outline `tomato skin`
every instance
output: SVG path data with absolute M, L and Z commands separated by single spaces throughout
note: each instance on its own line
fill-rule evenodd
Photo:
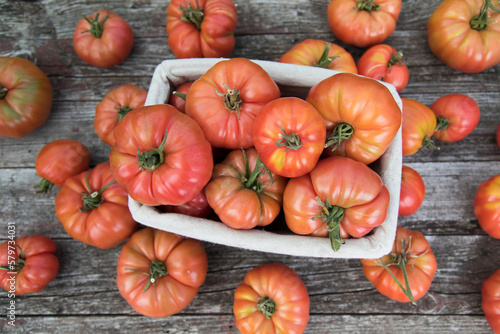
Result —
M 5 290 L 16 295 L 21 295 L 38 292 L 44 289 L 48 284 L 54 280 L 58 273 L 59 269 L 59 260 L 55 254 L 57 247 L 54 241 L 48 237 L 40 235 L 32 235 L 18 238 L 14 240 L 9 240 L 0 244 L 0 264 L 6 268 L 0 268 L 0 286 Z M 11 269 L 8 264 L 15 265 L 21 259 L 25 261 L 21 268 Z M 11 285 L 13 275 L 15 278 L 14 286 Z
M 195 217 L 204 218 L 208 216 L 212 211 L 212 210 L 206 198 L 205 187 L 197 196 L 190 201 L 184 204 L 180 205 L 168 205 L 160 206 L 160 211 L 168 213 L 178 213 L 186 215 Z
M 53 100 L 53 93 L 52 86 L 49 79 L 42 70 L 33 63 L 25 59 L 14 57 L 0 57 L 0 137 L 7 137 L 16 138 L 23 137 L 31 133 L 44 124 L 51 112 Z
M 402 175 L 400 196 L 399 205 L 399 216 L 408 216 L 413 214 L 419 209 L 423 202 L 425 197 L 425 184 L 423 179 L 419 173 L 415 170 L 409 166 L 403 165 L 402 168 Z
M 436 117 L 432 110 L 421 102 L 408 98 L 401 98 L 403 105 L 402 137 L 403 155 L 404 156 L 412 155 L 418 152 L 422 147 L 426 147 L 430 141 L 434 133 L 437 122 Z
M 186 103 L 185 98 L 182 98 L 173 94 L 172 94 L 169 99 L 168 103 L 172 105 L 182 112 L 185 113 L 185 107 Z M 182 84 L 174 91 L 177 93 L 184 94 L 188 95 L 187 94 L 190 88 L 194 82 L 186 82 Z
M 135 232 L 122 248 L 117 263 L 117 285 L 121 295 L 137 313 L 153 318 L 166 317 L 179 312 L 188 306 L 197 294 L 200 286 L 205 282 L 208 265 L 207 255 L 200 241 L 184 237 L 167 232 L 150 228 L 145 228 Z M 148 274 L 152 265 L 155 260 L 161 262 L 165 267 L 166 274 L 159 277 L 152 277 Z M 145 291 L 144 290 L 151 278 L 155 279 L 155 283 L 150 283 Z
M 237 9 L 232 0 L 171 0 L 167 9 L 167 20 L 166 29 L 168 36 L 168 45 L 177 58 L 216 58 L 229 56 L 233 50 L 235 45 L 235 38 L 234 34 L 237 24 Z M 198 10 L 203 9 L 203 18 L 199 29 L 191 22 L 182 19 L 185 15 L 181 8 L 186 8 L 189 6 Z
M 483 282 L 481 290 L 482 301 L 481 305 L 487 321 L 494 333 L 500 333 L 500 269 L 497 269 Z
M 253 268 L 246 275 L 243 281 L 236 289 L 234 295 L 233 313 L 236 319 L 236 326 L 242 334 L 250 334 L 254 333 L 269 334 L 281 333 L 296 334 L 304 332 L 309 319 L 310 300 L 307 289 L 299 275 L 292 269 L 280 263 L 268 263 Z M 267 318 L 259 308 L 258 304 L 260 298 L 270 297 L 275 304 L 275 310 L 271 317 Z
M 482 229 L 495 239 L 500 239 L 500 174 L 491 177 L 478 186 L 473 202 L 474 213 Z

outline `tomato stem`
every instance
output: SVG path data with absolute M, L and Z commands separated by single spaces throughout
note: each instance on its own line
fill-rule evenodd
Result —
M 36 193 L 47 193 L 51 191 L 54 185 L 52 182 L 44 178 L 39 182 L 39 184 L 33 187 L 36 189 L 39 189 L 34 192 Z
M 229 87 L 224 83 L 223 85 L 225 88 L 227 92 L 225 94 L 218 92 L 217 87 L 215 90 L 216 94 L 219 96 L 223 97 L 223 101 L 225 106 L 229 111 L 233 112 L 237 112 L 238 116 L 238 119 L 240 119 L 240 110 L 242 106 L 243 102 L 240 97 L 240 91 L 236 89 L 233 86 L 233 89 L 229 89 Z
M 98 191 L 92 191 L 88 183 L 88 172 L 87 172 L 84 179 L 86 187 L 89 193 L 81 192 L 85 195 L 82 196 L 83 208 L 79 208 L 81 212 L 85 213 L 91 210 L 98 208 L 104 200 L 101 195 L 107 188 L 117 182 L 115 181 L 110 182 Z
M 134 109 L 129 108 L 128 106 L 124 106 L 120 107 L 115 106 L 115 110 L 116 109 L 118 113 L 117 112 L 118 121 L 121 121 L 129 112 L 133 110 Z
M 0 83 L 0 99 L 6 98 L 5 97 L 7 94 L 8 90 L 5 86 L 4 88 Z
M 105 22 L 109 17 L 109 11 L 108 13 L 99 23 L 99 17 L 100 13 L 96 13 L 95 17 L 93 17 L 91 21 L 89 18 L 84 15 L 82 15 L 85 20 L 90 24 L 90 29 L 85 31 L 82 31 L 82 33 L 86 33 L 88 32 L 92 33 L 94 37 L 98 38 L 102 38 L 101 37 L 104 31 L 103 26 Z
M 393 53 L 390 58 L 387 66 L 388 66 L 390 72 L 392 65 L 397 65 L 395 64 L 402 65 L 402 61 L 403 55 L 402 53 Z
M 245 175 L 241 176 L 241 181 L 247 189 L 251 189 L 258 193 L 262 191 L 266 187 L 270 184 L 263 184 L 258 180 L 262 174 L 267 173 L 272 184 L 274 184 L 274 180 L 272 174 L 268 168 L 264 165 L 259 155 L 257 155 L 256 163 L 252 172 L 250 170 L 248 159 L 244 150 L 242 150 L 245 164 L 245 170 L 246 168 Z
M 489 9 L 492 9 L 493 11 L 500 12 L 500 9 L 495 7 L 491 2 L 491 0 L 485 0 L 485 1 L 482 7 L 479 15 L 471 19 L 470 24 L 470 25 L 472 29 L 480 31 L 485 29 L 488 27 L 489 23 L 495 21 L 493 20 L 488 20 L 488 13 Z
M 436 131 L 443 130 L 447 129 L 448 125 L 449 125 L 450 121 L 444 117 L 437 117 L 436 120 L 437 120 L 437 124 L 435 130 Z
M 185 102 L 186 100 L 187 94 L 185 93 L 181 93 L 176 91 L 175 90 L 172 94 L 184 100 Z
M 19 249 L 20 251 L 18 255 L 18 258 L 15 264 L 13 265 L 8 264 L 0 265 L 0 269 L 20 273 L 24 267 L 25 266 L 29 269 L 28 265 L 26 263 L 26 254 L 18 244 L 16 242 L 16 245 Z
M 282 133 L 279 134 L 280 140 L 279 138 L 276 142 L 276 146 L 281 147 L 287 147 L 286 151 L 291 150 L 298 150 L 302 145 L 303 144 L 298 134 L 294 133 L 288 135 L 281 125 L 280 127 L 282 132 Z
M 377 4 L 374 3 L 375 0 L 358 0 L 357 2 L 358 10 L 364 10 L 368 12 L 380 10 L 381 6 Z
M 336 205 L 331 205 L 329 197 L 327 198 L 325 203 L 318 197 L 316 197 L 316 200 L 323 210 L 322 213 L 312 217 L 313 220 L 317 218 L 321 218 L 321 221 L 326 223 L 328 229 L 331 246 L 334 251 L 338 251 L 340 249 L 341 245 L 345 243 L 340 234 L 340 223 L 344 217 L 344 208 Z
M 325 148 L 331 147 L 331 150 L 334 151 L 339 148 L 342 142 L 349 140 L 353 133 L 354 133 L 354 129 L 353 126 L 347 123 L 338 123 L 333 130 L 332 134 L 329 136 L 327 141 L 325 145 Z
M 257 304 L 257 309 L 265 315 L 267 319 L 270 319 L 275 312 L 276 308 L 276 305 L 272 298 L 266 296 L 258 299 Z
M 143 293 L 146 292 L 152 282 L 154 286 L 155 285 L 157 280 L 161 277 L 168 275 L 168 273 L 165 262 L 163 262 L 157 259 L 156 259 L 151 262 L 150 268 L 150 272 L 149 273 L 141 272 L 137 270 L 134 268 L 127 268 L 127 270 L 130 270 L 135 272 L 141 274 L 148 276 L 149 278 L 147 282 L 143 291 Z
M 318 62 L 314 63 L 313 66 L 318 67 L 324 68 L 328 68 L 328 67 L 333 60 L 339 57 L 340 56 L 336 56 L 328 57 L 329 51 L 330 53 L 331 43 L 325 42 L 325 46 L 322 54 Z
M 187 3 L 187 7 L 178 6 L 184 15 L 180 18 L 182 21 L 193 24 L 198 30 L 201 30 L 201 25 L 203 21 L 204 17 L 204 10 L 203 8 L 199 9 L 195 9 L 191 7 L 191 3 Z M 199 8 L 199 4 L 197 0 L 196 3 L 197 8 Z
M 141 153 L 139 149 L 137 151 L 137 157 L 139 162 L 138 169 L 143 170 L 153 171 L 157 168 L 164 162 L 165 156 L 164 151 L 163 153 L 165 143 L 166 143 L 168 129 L 166 129 L 164 137 L 159 147 L 158 148 L 154 148 L 149 152 L 145 151 Z
M 422 141 L 422 149 L 433 149 L 438 150 L 441 149 L 437 146 L 435 144 L 431 137 L 430 137 L 426 135 Z

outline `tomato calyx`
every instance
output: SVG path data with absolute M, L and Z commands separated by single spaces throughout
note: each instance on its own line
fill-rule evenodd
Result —
M 119 121 L 121 121 L 129 112 L 133 110 L 134 109 L 129 108 L 128 106 L 124 106 L 120 107 L 115 106 L 115 108 L 117 111 L 117 116 Z
M 437 146 L 435 144 L 431 137 L 430 137 L 427 135 L 423 138 L 422 143 L 422 149 L 433 149 L 438 150 L 441 149 Z
M 319 60 L 313 64 L 313 66 L 318 67 L 324 68 L 328 68 L 328 67 L 333 60 L 339 57 L 340 56 L 336 56 L 328 57 L 329 52 L 331 47 L 331 43 L 325 43 L 325 46 L 322 54 Z
M 342 122 L 337 124 L 333 130 L 332 134 L 329 136 L 325 145 L 325 148 L 331 147 L 331 150 L 334 151 L 339 148 L 342 142 L 349 140 L 353 133 L 354 133 L 354 129 L 352 125 Z
M 245 187 L 245 188 L 250 189 L 258 193 L 259 193 L 270 184 L 264 184 L 259 181 L 260 176 L 267 173 L 272 184 L 274 184 L 274 180 L 270 171 L 263 163 L 260 157 L 257 154 L 257 158 L 254 169 L 251 173 L 250 170 L 248 159 L 244 150 L 242 150 L 245 164 L 245 175 L 242 175 L 240 180 Z
M 358 10 L 364 10 L 368 12 L 380 10 L 381 8 L 381 6 L 377 4 L 374 3 L 375 0 L 358 0 L 357 3 Z
M 435 130 L 436 131 L 444 130 L 447 129 L 448 125 L 449 125 L 450 121 L 444 117 L 437 117 L 436 120 L 437 120 L 437 124 Z
M 157 259 L 156 259 L 151 262 L 150 268 L 150 272 L 148 273 L 138 271 L 135 269 L 129 268 L 126 270 L 130 270 L 135 272 L 141 274 L 148 276 L 149 278 L 147 282 L 143 291 L 143 293 L 147 291 L 147 290 L 151 284 L 156 285 L 156 281 L 161 277 L 168 275 L 168 273 L 165 262 L 163 262 Z
M 166 129 L 164 137 L 159 147 L 157 148 L 153 148 L 151 152 L 146 151 L 142 152 L 138 149 L 137 152 L 137 157 L 139 162 L 138 169 L 143 170 L 153 171 L 157 168 L 164 162 L 165 156 L 164 151 L 163 153 L 164 146 L 166 142 L 167 137 L 168 129 Z
M 273 315 L 274 314 L 276 309 L 276 305 L 273 299 L 267 296 L 258 299 L 257 304 L 257 309 L 264 314 L 264 316 L 268 319 L 270 319 Z
M 45 193 L 45 194 L 51 191 L 54 185 L 52 182 L 44 178 L 39 182 L 40 183 L 32 188 L 38 189 L 34 191 L 36 192 L 34 193 Z
M 26 254 L 18 244 L 16 244 L 20 251 L 19 255 L 18 253 L 18 258 L 15 264 L 10 264 L 0 265 L 0 269 L 6 270 L 12 272 L 20 273 L 24 267 L 25 266 L 29 269 L 28 265 L 26 263 Z M 13 256 L 9 256 L 9 258 L 11 257 Z
M 488 13 L 489 9 L 494 10 L 492 11 L 500 12 L 500 9 L 495 7 L 491 2 L 491 0 L 485 0 L 485 1 L 482 7 L 479 15 L 471 19 L 470 24 L 471 28 L 475 30 L 480 31 L 485 29 L 488 27 L 489 23 L 495 21 L 493 20 L 488 20 Z
M 322 213 L 312 217 L 313 220 L 317 218 L 321 218 L 321 221 L 326 223 L 329 234 L 329 238 L 331 243 L 331 246 L 334 251 L 338 251 L 340 249 L 341 245 L 345 243 L 340 234 L 340 223 L 344 217 L 344 208 L 336 205 L 331 205 L 329 197 L 327 198 L 325 203 L 318 197 L 316 197 L 316 200 L 323 210 Z
M 87 177 L 88 175 L 88 171 L 85 175 L 85 181 L 86 189 L 87 187 L 89 193 L 84 192 L 81 193 L 85 194 L 82 197 L 83 204 L 83 208 L 79 208 L 81 212 L 86 213 L 90 210 L 97 209 L 104 200 L 101 196 L 102 193 L 110 186 L 115 183 L 117 181 L 113 181 L 109 183 L 102 188 L 98 191 L 92 191 L 88 183 Z
M 6 98 L 5 97 L 7 94 L 8 90 L 5 86 L 4 88 L 0 83 L 0 99 Z
M 203 8 L 199 9 L 196 9 L 192 7 L 191 8 L 191 3 L 187 3 L 187 7 L 178 6 L 184 15 L 180 18 L 182 21 L 193 24 L 198 30 L 201 30 L 201 25 L 203 21 L 204 15 L 204 10 Z M 199 8 L 199 5 L 197 0 L 196 3 L 198 8 Z
M 387 67 L 388 65 L 388 67 L 389 72 L 392 66 L 393 65 L 402 65 L 402 62 L 403 54 L 399 52 L 397 53 L 392 54 L 388 62 Z
M 302 145 L 303 144 L 298 134 L 294 133 L 288 135 L 281 125 L 280 127 L 282 132 L 282 133 L 279 134 L 280 140 L 279 138 L 276 142 L 276 146 L 281 147 L 287 147 L 286 151 L 293 150 L 298 150 Z
M 83 15 L 83 17 L 90 25 L 90 29 L 86 30 L 87 31 L 82 31 L 82 33 L 86 33 L 90 32 L 93 36 L 100 39 L 104 31 L 103 26 L 105 22 L 109 17 L 109 12 L 99 23 L 99 14 L 101 13 L 96 13 L 95 17 L 92 17 L 92 21 L 87 17 Z
M 223 93 L 218 92 L 217 87 L 215 90 L 216 94 L 219 96 L 223 97 L 223 101 L 225 106 L 229 111 L 233 112 L 237 112 L 238 116 L 238 119 L 240 119 L 240 110 L 242 106 L 243 102 L 240 97 L 240 91 L 234 88 L 234 86 L 231 90 L 224 82 L 224 88 L 225 86 L 227 92 L 225 94 Z

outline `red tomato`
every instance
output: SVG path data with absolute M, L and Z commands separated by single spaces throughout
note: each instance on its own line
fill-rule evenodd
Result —
M 413 214 L 419 209 L 423 202 L 425 197 L 425 184 L 423 179 L 419 173 L 415 170 L 408 166 L 404 165 L 402 167 L 402 172 L 401 187 L 399 205 L 399 216 L 408 216 Z
M 160 211 L 168 213 L 178 213 L 186 215 L 195 217 L 204 218 L 208 216 L 212 211 L 211 207 L 209 205 L 206 196 L 205 187 L 197 196 L 190 201 L 184 204 L 180 205 L 170 205 L 160 206 Z
M 67 179 L 55 198 L 55 209 L 56 215 L 66 231 L 71 237 L 84 243 L 103 249 L 108 249 L 116 246 L 126 240 L 135 230 L 137 226 L 128 208 L 128 195 L 125 189 L 114 180 L 109 163 L 98 164 L 94 169 L 79 174 Z
M 121 295 L 137 313 L 154 318 L 165 317 L 179 312 L 188 306 L 198 292 L 199 288 L 205 281 L 208 266 L 207 255 L 200 241 L 180 236 L 170 233 L 150 228 L 144 228 L 134 233 L 130 239 L 122 248 L 117 264 L 117 285 Z
M 401 10 L 402 0 L 331 0 L 327 8 L 327 16 L 329 25 L 335 36 L 345 43 L 361 48 L 370 46 L 381 43 L 395 31 L 397 21 Z
M 32 235 L 8 240 L 0 244 L 0 286 L 11 294 L 20 295 L 37 292 L 43 290 L 57 276 L 59 269 L 59 261 L 55 254 L 57 247 L 54 241 L 46 236 L 38 235 Z M 10 232 L 11 225 L 7 225 Z
M 279 175 L 290 178 L 303 175 L 311 171 L 316 164 L 323 151 L 326 135 L 326 128 L 322 117 L 312 105 L 301 99 L 294 97 L 284 97 L 270 102 L 264 106 L 255 121 L 253 129 L 253 139 L 254 145 L 265 166 L 271 171 Z
M 190 88 L 194 82 L 189 81 L 191 82 L 186 82 L 182 84 L 173 92 L 172 93 L 169 99 L 168 103 L 172 105 L 182 112 L 185 113 L 186 96 Z
M 327 147 L 324 152 L 333 151 L 328 154 L 347 156 L 367 164 L 371 163 L 380 157 L 391 143 L 401 126 L 401 111 L 389 89 L 377 80 L 349 73 L 340 73 L 323 80 L 311 88 L 306 100 L 318 110 L 325 120 L 327 132 Z M 360 90 L 364 94 L 359 94 Z
M 478 220 L 480 227 L 493 238 L 500 239 L 500 175 L 496 175 L 491 177 L 478 186 L 473 203 L 474 213 Z
M 47 119 L 51 111 L 53 94 L 52 87 L 49 79 L 36 65 L 29 61 L 21 58 L 13 57 L 0 57 L 0 137 L 23 137 L 39 128 Z
M 233 50 L 235 45 L 235 38 L 234 34 L 237 24 L 237 9 L 232 0 L 171 0 L 167 9 L 167 22 L 166 29 L 168 36 L 168 45 L 177 58 L 216 58 L 229 56 Z
M 500 269 L 498 269 L 492 274 L 483 282 L 481 291 L 482 301 L 481 306 L 487 320 L 494 333 L 500 333 Z
M 434 133 L 437 124 L 436 117 L 432 110 L 420 102 L 409 98 L 401 98 L 403 103 L 402 139 L 403 156 L 413 155 L 423 148 L 437 148 L 434 144 L 431 138 Z
M 310 300 L 307 289 L 302 280 L 294 270 L 280 263 L 270 263 L 255 267 L 248 272 L 243 281 L 237 288 L 234 295 L 233 311 L 236 319 L 236 326 L 242 334 L 272 334 L 279 333 L 296 334 L 304 332 L 309 319 Z
M 96 107 L 94 121 L 94 130 L 101 139 L 104 142 L 110 146 L 114 146 L 114 130 L 123 117 L 129 112 L 140 107 L 144 106 L 147 95 L 147 91 L 134 85 L 129 84 L 125 84 L 114 89 L 108 92 Z
M 407 86 L 409 79 L 409 71 L 406 65 L 402 60 L 403 54 L 398 52 L 394 47 L 386 44 L 379 44 L 369 48 L 369 49 L 364 52 L 358 61 L 357 66 L 359 74 L 379 80 L 392 84 L 399 93 Z
M 410 302 L 414 303 L 425 295 L 430 287 L 433 278 L 437 269 L 437 264 L 435 256 L 428 242 L 423 234 L 417 231 L 408 230 L 398 226 L 392 251 L 388 254 L 379 259 L 361 259 L 364 274 L 380 293 L 389 298 L 401 302 Z
M 326 68 L 339 71 L 354 73 L 359 73 L 352 55 L 339 45 L 321 40 L 313 39 L 307 39 L 295 45 L 287 52 L 280 57 L 279 62 Z
M 287 226 L 295 233 L 325 237 L 329 237 L 334 251 L 338 250 L 347 238 L 353 237 L 357 238 L 362 237 L 384 222 L 386 217 L 390 198 L 389 192 L 383 183 L 379 175 L 363 163 L 344 157 L 329 157 L 319 161 L 316 166 L 309 174 L 296 178 L 290 179 L 283 194 L 283 208 Z
M 480 110 L 478 105 L 474 99 L 468 96 L 460 94 L 450 94 L 439 97 L 430 107 L 436 116 L 437 124 L 433 137 L 444 142 L 456 142 L 468 136 L 476 127 L 480 119 Z
M 127 59 L 132 49 L 134 41 L 133 31 L 127 22 L 123 18 L 108 10 L 102 9 L 97 11 L 91 16 L 84 16 L 77 24 L 73 34 L 73 42 L 75 51 L 78 56 L 87 63 L 93 66 L 104 68 L 112 67 L 121 63 Z
M 90 152 L 88 148 L 79 141 L 62 139 L 63 140 L 56 140 L 45 145 L 38 154 L 35 161 L 35 168 L 38 175 L 42 179 L 36 187 L 38 192 L 46 193 L 50 191 L 54 185 L 60 188 L 68 178 L 84 171 L 88 170 L 90 161 Z
M 249 60 L 241 58 L 235 58 L 228 60 L 220 61 L 193 83 L 186 97 L 186 113 L 199 123 L 209 142 L 215 147 L 220 147 L 230 149 L 248 148 L 253 146 L 252 133 L 255 119 L 265 104 L 280 97 L 280 91 L 277 85 L 267 72 L 259 65 Z
M 500 12 L 498 0 L 443 0 L 430 17 L 427 24 L 429 47 L 436 56 L 449 67 L 467 73 L 477 73 L 500 63 Z

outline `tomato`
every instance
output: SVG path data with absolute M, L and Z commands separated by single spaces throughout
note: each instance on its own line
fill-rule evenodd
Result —
M 229 56 L 233 50 L 235 45 L 235 38 L 234 34 L 237 26 L 237 9 L 232 0 L 171 0 L 167 9 L 167 20 L 166 31 L 168 35 L 168 45 L 177 58 L 216 58 Z
M 97 11 L 91 16 L 84 16 L 77 24 L 73 34 L 73 43 L 76 54 L 84 61 L 90 65 L 103 68 L 108 68 L 119 64 L 126 60 L 130 54 L 134 43 L 134 37 L 132 29 L 124 19 L 109 10 L 102 9 Z
M 250 229 L 256 226 L 266 226 L 273 222 L 281 210 L 284 189 L 286 184 L 286 178 L 268 171 L 263 165 L 254 148 L 244 150 L 232 150 L 223 161 L 214 167 L 212 179 L 206 187 L 206 195 L 209 204 L 223 223 L 233 228 L 240 229 Z
M 473 202 L 474 213 L 482 229 L 489 234 L 492 238 L 500 239 L 500 174 L 491 177 L 478 186 Z
M 303 333 L 309 320 L 310 300 L 307 289 L 299 275 L 292 269 L 280 263 L 268 263 L 253 268 L 246 275 L 243 282 L 235 289 L 233 309 L 236 321 L 236 326 L 242 334 L 251 334 L 255 333 L 266 334 L 284 333 L 291 334 Z
M 480 118 L 480 110 L 476 101 L 472 98 L 466 95 L 460 94 L 450 94 L 439 97 L 430 107 L 436 117 L 437 124 L 434 132 L 433 137 L 444 142 L 456 142 L 468 136 L 475 128 L 479 122 Z
M 316 39 L 307 39 L 295 45 L 288 51 L 280 57 L 279 62 L 326 68 L 339 71 L 354 73 L 358 73 L 357 67 L 352 55 L 339 45 Z
M 283 207 L 286 224 L 293 233 L 323 237 L 329 236 L 333 251 L 338 251 L 346 238 L 353 237 L 357 238 L 362 237 L 384 222 L 386 217 L 390 198 L 389 192 L 378 174 L 364 164 L 349 158 L 336 156 L 320 160 L 315 167 L 309 174 L 289 180 L 283 195 Z
M 54 241 L 48 237 L 40 235 L 34 235 L 30 236 L 25 236 L 15 239 L 10 239 L 0 244 L 0 286 L 11 294 L 20 295 L 37 292 L 43 290 L 48 284 L 54 280 L 58 273 L 59 269 L 59 260 L 55 254 L 57 247 Z M 7 225 L 10 232 L 11 225 Z
M 311 88 L 306 99 L 320 112 L 324 119 L 327 131 L 327 147 L 324 152 L 331 151 L 329 154 L 346 156 L 367 164 L 371 163 L 380 157 L 391 143 L 401 126 L 401 110 L 388 88 L 376 80 L 350 73 L 340 73 L 323 80 Z M 364 94 L 359 94 L 360 90 Z
M 25 59 L 14 57 L 0 57 L 0 137 L 10 137 L 14 138 L 23 137 L 31 133 L 44 124 L 50 114 L 52 107 L 53 90 L 49 79 L 44 72 L 31 62 Z
M 496 333 L 500 333 L 500 269 L 497 269 L 483 282 L 481 291 L 482 301 L 481 305 L 487 321 L 492 329 Z
M 265 104 L 280 97 L 280 91 L 277 85 L 267 72 L 259 65 L 249 60 L 242 58 L 235 58 L 218 62 L 197 80 L 192 85 L 186 97 L 186 113 L 199 123 L 209 142 L 215 147 L 220 147 L 229 149 L 248 148 L 253 146 L 252 133 L 255 119 Z
M 95 108 L 94 129 L 101 140 L 110 146 L 114 146 L 114 130 L 123 117 L 129 112 L 140 107 L 144 106 L 147 95 L 147 91 L 137 86 L 129 84 L 124 84 L 108 92 Z
M 200 241 L 184 237 L 163 231 L 150 228 L 144 228 L 134 233 L 122 248 L 117 263 L 117 285 L 121 295 L 137 313 L 154 318 L 165 317 L 179 312 L 188 306 L 198 292 L 199 288 L 205 281 L 208 265 L 207 255 Z
M 60 188 L 68 178 L 84 171 L 88 170 L 90 161 L 90 152 L 88 148 L 79 141 L 73 140 L 62 139 L 50 142 L 43 147 L 38 154 L 35 160 L 35 169 L 38 175 L 42 179 L 36 187 L 38 193 L 46 193 L 50 191 L 54 185 Z
M 427 22 L 428 38 L 428 43 L 431 50 L 440 60 L 453 69 L 468 73 L 477 73 L 500 63 L 500 12 L 498 0 L 443 0 L 432 14 Z
M 134 200 L 147 205 L 180 205 L 192 200 L 210 180 L 213 166 L 213 160 L 211 147 L 199 126 L 195 121 L 172 106 L 167 104 L 160 104 L 139 108 L 132 111 L 121 121 L 115 129 L 115 144 L 110 153 L 111 168 L 116 181 L 123 186 Z
M 168 103 L 172 105 L 182 112 L 185 113 L 185 109 L 186 99 L 187 93 L 194 82 L 190 81 L 182 84 L 173 92 L 169 98 L 169 99 Z
M 206 196 L 205 187 L 197 196 L 190 201 L 184 204 L 180 205 L 170 205 L 160 206 L 160 211 L 168 213 L 177 213 L 195 217 L 204 218 L 208 216 L 212 211 L 211 207 L 209 205 Z
M 381 43 L 395 31 L 397 21 L 401 10 L 402 0 L 331 0 L 327 8 L 327 16 L 329 25 L 335 36 L 343 42 L 361 48 L 370 46 Z
M 295 177 L 303 175 L 311 171 L 319 159 L 323 151 L 326 135 L 326 128 L 322 117 L 316 109 L 309 103 L 296 97 L 286 97 L 277 99 L 266 104 L 257 117 L 253 129 L 253 139 L 254 145 L 265 166 L 272 172 L 285 177 Z
M 402 139 L 403 156 L 413 155 L 423 148 L 437 148 L 434 144 L 431 137 L 433 136 L 437 123 L 436 117 L 431 109 L 420 102 L 409 98 L 401 98 L 403 103 Z
M 430 287 L 437 268 L 437 264 L 435 256 L 426 238 L 421 232 L 409 230 L 398 226 L 396 231 L 396 235 L 392 251 L 379 259 L 361 259 L 361 263 L 363 267 L 363 271 L 368 280 L 373 283 L 376 289 L 383 295 L 399 302 L 410 302 L 414 303 L 425 295 Z
M 401 187 L 399 205 L 399 216 L 408 216 L 413 214 L 419 209 L 423 202 L 425 197 L 425 184 L 423 179 L 419 173 L 415 170 L 408 166 L 404 165 L 402 167 L 402 172 Z
M 403 54 L 398 52 L 394 47 L 386 44 L 379 44 L 369 48 L 369 49 L 364 52 L 358 61 L 357 66 L 359 74 L 379 80 L 392 84 L 399 94 L 407 85 L 409 80 L 409 71 L 406 65 L 402 60 Z
M 114 180 L 109 163 L 101 163 L 91 170 L 83 172 L 67 179 L 55 198 L 55 208 L 56 216 L 68 234 L 73 238 L 86 244 L 103 249 L 108 249 L 116 246 L 126 240 L 135 230 L 137 226 L 128 208 L 128 195 L 125 189 Z

